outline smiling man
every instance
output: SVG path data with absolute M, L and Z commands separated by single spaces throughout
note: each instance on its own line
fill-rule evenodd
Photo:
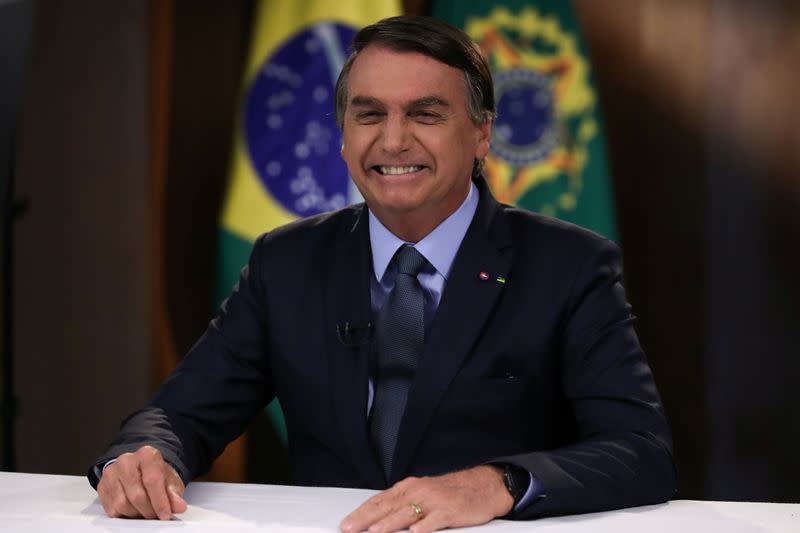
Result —
M 651 373 L 632 327 L 633 318 L 621 284 L 621 258 L 615 244 L 575 226 L 496 203 L 480 175 L 482 160 L 488 152 L 495 107 L 489 68 L 472 42 L 459 30 L 429 18 L 395 17 L 361 29 L 337 84 L 336 113 L 344 138 L 342 156 L 366 203 L 291 224 L 260 237 L 235 289 L 206 332 L 148 406 L 127 418 L 118 437 L 88 473 L 109 515 L 165 519 L 186 509 L 181 495 L 186 483 L 206 470 L 228 442 L 276 395 L 287 418 L 292 478 L 297 484 L 385 489 L 341 520 L 342 531 L 425 531 L 484 523 L 498 516 L 516 519 L 602 510 L 667 501 L 676 488 L 670 436 Z

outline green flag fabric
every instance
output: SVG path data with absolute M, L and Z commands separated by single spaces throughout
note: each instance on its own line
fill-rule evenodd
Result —
M 400 12 L 399 0 L 261 0 L 256 4 L 251 45 L 232 156 L 228 188 L 221 217 L 218 252 L 216 303 L 229 295 L 242 267 L 246 264 L 254 241 L 260 234 L 296 219 L 343 207 L 362 199 L 350 179 L 345 165 L 340 156 L 341 137 L 334 118 L 334 90 L 337 77 L 348 54 L 353 36 L 360 27 Z M 267 412 L 282 441 L 286 445 L 287 434 L 280 405 L 275 400 L 268 408 Z
M 501 201 L 572 222 L 614 239 L 616 235 L 612 194 L 599 107 L 588 56 L 571 3 L 567 0 L 503 1 L 479 0 L 433 0 L 432 15 L 463 29 L 480 47 L 492 70 L 498 111 L 484 173 L 493 193 Z

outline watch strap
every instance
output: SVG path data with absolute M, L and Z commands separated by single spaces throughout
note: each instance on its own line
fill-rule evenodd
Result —
M 530 476 L 529 472 L 519 466 L 508 463 L 502 463 L 504 484 L 512 497 L 515 508 L 518 504 L 527 491 L 530 483 Z

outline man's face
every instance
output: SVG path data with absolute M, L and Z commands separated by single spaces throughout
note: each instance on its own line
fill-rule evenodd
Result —
M 372 211 L 388 228 L 409 241 L 406 235 L 419 233 L 412 228 L 420 228 L 424 233 L 411 236 L 419 239 L 455 211 L 466 197 L 469 188 L 474 158 L 482 159 L 488 153 L 491 124 L 475 125 L 468 115 L 466 88 L 462 72 L 422 54 L 394 51 L 374 44 L 362 50 L 354 61 L 349 75 L 346 112 L 344 117 L 342 154 L 351 176 Z

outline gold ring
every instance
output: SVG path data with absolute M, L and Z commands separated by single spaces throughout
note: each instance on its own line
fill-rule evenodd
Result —
M 424 513 L 420 505 L 415 503 L 411 503 L 410 505 L 415 514 L 416 518 L 417 521 L 421 520 L 424 516 Z

